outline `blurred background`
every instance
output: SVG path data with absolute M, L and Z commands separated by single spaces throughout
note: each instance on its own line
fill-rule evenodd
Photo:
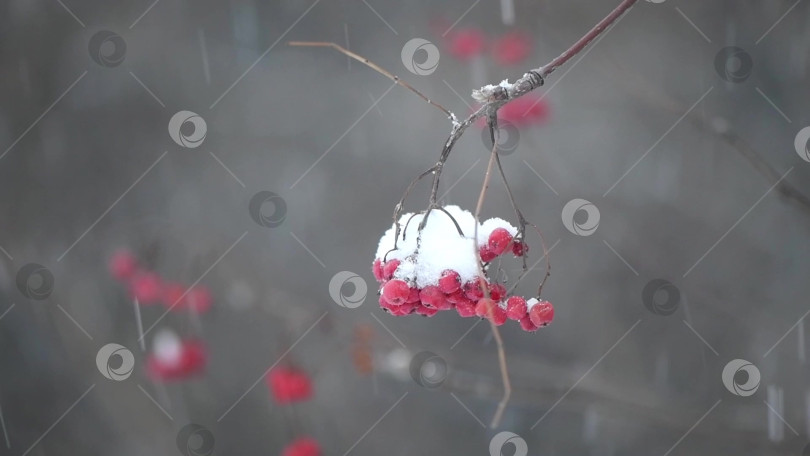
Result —
M 553 325 L 531 334 L 511 322 L 501 328 L 514 392 L 498 429 L 487 427 L 502 393 L 496 348 L 489 326 L 445 311 L 434 317 L 392 317 L 379 309 L 371 266 L 378 243 L 408 182 L 435 162 L 451 127 L 443 114 L 371 69 L 331 49 L 289 47 L 288 40 L 334 41 L 384 67 L 461 117 L 475 109 L 469 92 L 487 82 L 512 81 L 557 56 L 619 3 L 593 0 L 365 1 L 133 1 L 7 0 L 0 4 L 0 288 L 0 454 L 278 454 L 298 436 L 314 437 L 325 455 L 499 454 L 564 455 L 809 455 L 810 389 L 803 320 L 808 311 L 810 196 L 809 130 L 810 5 L 800 1 L 641 1 L 597 42 L 551 75 L 513 122 L 501 160 L 521 210 L 544 234 L 553 271 L 542 293 L 557 309 Z M 110 275 L 109 258 L 125 248 L 165 281 L 209 289 L 214 302 L 207 313 L 179 312 L 162 305 L 134 305 L 128 285 Z M 489 151 L 478 127 L 471 127 L 455 147 L 442 176 L 442 202 L 474 209 Z M 202 342 L 208 360 L 204 370 L 165 383 L 150 370 L 158 334 Z M 312 379 L 312 398 L 292 405 L 278 404 L 264 380 L 270 370 L 291 365 Z M 481 215 L 515 221 L 504 186 L 495 175 Z M 426 350 L 447 369 L 437 387 L 425 387 L 409 370 Z M 541 261 L 516 290 L 529 297 L 543 275 L 542 247 L 530 236 L 529 266 Z M 421 68 L 432 48 L 402 53 L 414 37 L 436 45 L 439 64 Z M 428 180 L 409 195 L 406 211 L 427 207 Z M 527 443 L 491 450 L 492 438 L 506 430 Z M 577 198 L 599 209 L 566 218 L 563 208 Z M 125 349 L 107 361 L 98 352 L 110 343 Z M 340 296 L 362 297 L 361 305 L 342 306 Z M 517 261 L 503 271 L 513 280 L 520 267 Z M 599 225 L 584 235 L 575 227 Z

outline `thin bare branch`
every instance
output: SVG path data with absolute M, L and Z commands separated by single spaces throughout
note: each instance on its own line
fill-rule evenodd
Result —
M 378 65 L 372 62 L 368 59 L 346 49 L 338 44 L 331 42 L 319 42 L 297 41 L 292 41 L 288 43 L 291 46 L 320 47 L 330 47 L 346 55 L 351 58 L 364 64 L 390 79 L 399 85 L 411 91 L 420 97 L 425 101 L 439 109 L 453 121 L 456 121 L 456 116 L 451 112 L 437 102 L 433 101 L 409 84 L 403 81 L 397 76 L 384 69 Z
M 496 160 L 497 154 L 497 130 L 495 126 L 497 121 L 494 112 L 493 116 L 489 118 L 489 123 L 490 133 L 493 140 L 493 145 L 484 179 L 474 215 L 475 225 L 473 240 L 473 246 L 477 260 L 480 287 L 484 292 L 486 298 L 490 298 L 490 293 L 488 288 L 482 262 L 478 250 L 478 234 L 479 218 L 492 172 L 493 166 Z M 490 425 L 491 428 L 495 428 L 499 425 L 506 406 L 511 396 L 511 383 L 509 378 L 505 351 L 503 341 L 497 326 L 494 321 L 494 308 L 490 306 L 488 318 L 493 335 L 496 342 L 499 361 L 499 365 L 504 389 L 503 395 L 499 403 Z

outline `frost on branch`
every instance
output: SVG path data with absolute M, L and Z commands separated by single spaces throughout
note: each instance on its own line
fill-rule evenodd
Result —
M 472 97 L 477 101 L 481 103 L 486 103 L 493 100 L 497 91 L 501 90 L 505 90 L 507 94 L 511 92 L 513 84 L 509 83 L 508 79 L 504 79 L 500 84 L 496 85 L 489 84 L 478 89 L 472 91 Z
M 401 216 L 398 223 L 389 228 L 380 240 L 373 267 L 375 277 L 381 285 L 380 306 L 391 314 L 399 316 L 415 313 L 429 317 L 441 310 L 455 310 L 463 317 L 476 316 L 490 318 L 497 326 L 509 319 L 520 321 L 524 330 L 533 331 L 550 323 L 554 310 L 547 301 L 529 300 L 516 296 L 509 297 L 505 286 L 489 277 L 490 263 L 503 254 L 509 253 L 522 257 L 529 249 L 519 235 L 519 230 L 508 222 L 499 218 L 492 218 L 478 225 L 475 240 L 476 222 L 474 215 L 456 206 L 447 206 L 430 211 L 425 221 L 425 214 L 408 213 Z M 484 263 L 484 278 L 479 278 L 478 259 Z M 542 313 L 534 307 L 545 309 Z

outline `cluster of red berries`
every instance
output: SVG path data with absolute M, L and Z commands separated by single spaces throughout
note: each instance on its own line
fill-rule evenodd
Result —
M 513 65 L 523 62 L 530 54 L 532 50 L 531 37 L 526 33 L 516 30 L 511 31 L 491 40 L 478 28 L 453 28 L 445 21 L 434 21 L 434 27 L 436 33 L 441 35 L 446 49 L 453 57 L 461 61 L 465 61 L 482 56 L 489 49 L 496 62 L 503 65 Z
M 162 303 L 169 309 L 178 311 L 186 309 L 191 309 L 199 313 L 203 313 L 209 310 L 213 301 L 212 296 L 207 287 L 198 285 L 189 288 L 179 283 L 164 280 L 155 272 L 142 267 L 135 256 L 129 250 L 120 250 L 111 257 L 109 264 L 110 272 L 112 276 L 126 285 L 132 299 L 137 299 L 140 304 L 146 306 Z
M 290 404 L 305 401 L 312 397 L 313 391 L 311 379 L 304 371 L 289 366 L 282 366 L 272 369 L 266 379 L 268 386 L 275 401 L 280 404 Z M 282 456 L 320 456 L 322 451 L 316 439 L 309 437 L 299 437 L 286 445 L 282 452 Z
M 176 354 L 171 357 L 159 356 L 154 353 L 150 353 L 147 360 L 147 371 L 152 380 L 164 382 L 185 380 L 203 372 L 207 363 L 207 354 L 204 346 L 200 341 L 192 340 L 180 342 Z
M 550 302 L 534 299 L 526 300 L 519 296 L 508 296 L 504 285 L 477 277 L 463 284 L 458 272 L 451 270 L 443 271 L 437 284 L 418 288 L 414 283 L 394 277 L 397 270 L 401 263 L 397 258 L 384 262 L 378 258 L 373 263 L 373 271 L 375 278 L 380 284 L 380 294 L 379 303 L 383 309 L 395 316 L 402 316 L 414 313 L 425 316 L 432 316 L 440 311 L 454 309 L 462 317 L 471 317 L 475 316 L 489 319 L 496 325 L 500 326 L 509 319 L 519 321 L 522 328 L 527 331 L 534 331 L 549 324 L 553 320 L 554 310 Z M 516 256 L 522 256 L 529 250 L 524 241 L 514 239 L 506 228 L 496 228 L 491 233 L 486 244 L 479 247 L 479 254 L 482 262 L 488 263 L 509 250 Z

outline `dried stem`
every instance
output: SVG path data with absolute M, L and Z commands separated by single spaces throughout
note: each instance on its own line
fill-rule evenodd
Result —
M 587 33 L 562 54 L 544 66 L 538 69 L 540 73 L 544 78 L 550 74 L 584 49 L 591 42 L 609 27 L 613 23 L 635 4 L 638 0 L 623 0 L 620 4 Z
M 439 109 L 452 120 L 456 120 L 455 115 L 438 103 L 433 101 L 420 92 L 409 84 L 403 81 L 397 76 L 391 73 L 367 59 L 357 54 L 352 52 L 333 42 L 314 42 L 292 41 L 287 44 L 294 46 L 317 47 L 330 47 L 366 65 L 387 77 L 399 85 L 411 91 L 433 106 Z
M 474 215 L 475 225 L 473 240 L 474 253 L 477 259 L 477 263 L 479 276 L 479 283 L 486 297 L 489 298 L 490 294 L 486 282 L 483 265 L 478 250 L 478 234 L 479 218 L 488 186 L 493 166 L 496 160 L 497 154 L 496 124 L 497 120 L 494 113 L 489 119 L 490 134 L 493 140 L 493 145 L 484 179 Z M 500 369 L 504 390 L 503 396 L 499 402 L 494 416 L 490 424 L 490 428 L 496 428 L 499 424 L 508 402 L 511 395 L 511 383 L 509 378 L 505 351 L 503 341 L 499 331 L 494 321 L 494 307 L 489 307 L 489 321 L 493 336 L 496 342 Z

